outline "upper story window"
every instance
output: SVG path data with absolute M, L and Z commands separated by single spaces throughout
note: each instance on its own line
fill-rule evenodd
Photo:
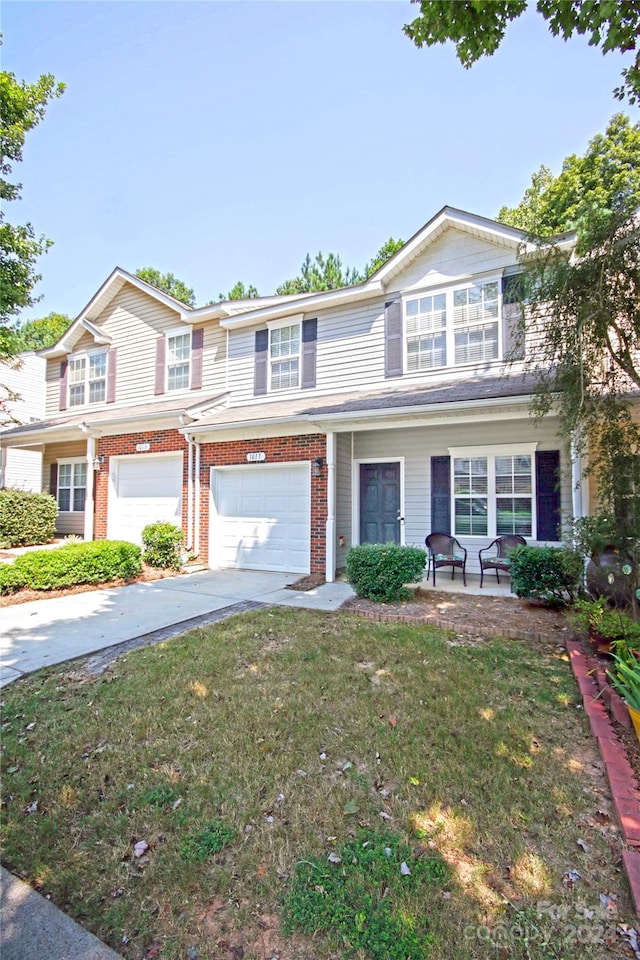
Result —
M 299 387 L 300 377 L 301 329 L 299 322 L 291 325 L 272 328 L 269 332 L 270 385 L 273 390 Z
M 409 298 L 404 300 L 404 331 L 406 347 L 406 369 L 409 373 L 452 365 L 483 363 L 499 359 L 500 284 L 496 279 L 460 288 Z
M 191 336 L 191 332 L 167 336 L 167 390 L 175 390 L 189 388 L 190 384 Z
M 107 358 L 107 351 L 96 353 L 75 356 L 69 358 L 68 371 L 69 406 L 77 406 L 92 403 L 104 402 L 106 395 Z

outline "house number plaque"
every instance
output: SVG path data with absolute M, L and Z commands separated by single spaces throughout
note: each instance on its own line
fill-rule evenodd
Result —
M 262 462 L 266 460 L 266 452 L 253 452 L 247 454 L 246 457 L 247 462 Z

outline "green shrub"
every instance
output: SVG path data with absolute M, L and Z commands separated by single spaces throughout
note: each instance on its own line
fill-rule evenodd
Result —
M 510 566 L 512 589 L 518 597 L 540 601 L 546 606 L 563 606 L 574 601 L 580 593 L 583 576 L 583 558 L 573 550 L 549 547 L 519 546 L 510 555 Z
M 108 541 L 104 540 L 69 544 L 57 549 L 34 551 L 18 557 L 12 565 L 6 565 L 0 568 L 0 593 L 9 593 L 24 587 L 40 590 L 50 590 L 87 583 L 97 584 L 120 579 L 127 580 L 138 575 L 141 570 L 141 554 L 139 546 L 123 541 Z
M 426 552 L 420 548 L 386 544 L 364 544 L 350 549 L 347 555 L 346 564 L 347 579 L 354 588 L 358 596 L 378 601 L 391 601 L 408 598 L 411 594 L 403 586 L 408 583 L 414 583 L 422 579 L 426 562 Z
M 181 565 L 179 553 L 184 539 L 183 531 L 178 527 L 170 523 L 158 521 L 144 527 L 142 532 L 143 554 L 144 561 L 151 566 L 164 569 L 179 569 Z
M 55 523 L 58 511 L 56 499 L 48 493 L 38 494 L 20 490 L 4 489 L 0 491 L 0 547 L 28 546 L 49 543 L 54 537 Z

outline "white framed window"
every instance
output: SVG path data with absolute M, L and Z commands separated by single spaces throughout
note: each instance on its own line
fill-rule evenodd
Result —
M 77 406 L 94 403 L 103 402 L 106 396 L 107 351 L 101 351 L 69 357 L 68 374 L 69 406 Z
M 189 389 L 190 383 L 191 341 L 191 332 L 185 332 L 167 333 L 167 349 L 166 353 L 167 363 L 167 390 Z
M 497 278 L 472 284 L 404 298 L 405 370 L 410 373 L 439 368 L 449 365 L 475 365 L 500 359 L 499 332 L 501 309 L 501 283 Z
M 57 488 L 57 499 L 59 512 L 83 512 L 85 507 L 86 494 L 87 464 L 86 460 L 58 461 Z
M 270 386 L 272 390 L 279 390 L 298 387 L 300 382 L 301 324 L 297 322 L 292 324 L 271 327 L 269 331 L 269 366 Z
M 447 322 L 446 293 L 440 293 L 408 300 L 405 305 L 405 327 L 407 358 L 407 371 L 411 372 L 438 367 L 446 366 L 447 360 L 446 342 L 447 338 Z
M 535 503 L 535 444 L 502 445 L 492 448 L 451 448 L 453 530 L 456 536 L 494 537 L 514 533 L 530 538 L 536 528 Z

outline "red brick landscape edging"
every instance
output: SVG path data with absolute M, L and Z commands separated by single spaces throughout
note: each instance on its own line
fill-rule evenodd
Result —
M 640 789 L 624 747 L 616 733 L 604 703 L 609 703 L 615 718 L 625 725 L 630 724 L 627 711 L 621 709 L 622 702 L 606 681 L 606 673 L 598 664 L 587 657 L 580 641 L 567 640 L 566 645 L 572 669 L 582 697 L 585 710 L 604 763 L 616 811 L 624 839 L 629 848 L 623 851 L 622 858 L 636 911 L 636 915 L 640 917 L 640 852 L 635 848 L 640 847 Z

